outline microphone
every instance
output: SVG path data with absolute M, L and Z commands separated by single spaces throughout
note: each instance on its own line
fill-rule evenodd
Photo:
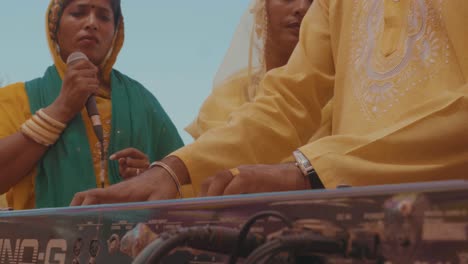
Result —
M 93 130 L 97 138 L 100 143 L 101 155 L 101 160 L 100 165 L 101 169 L 100 174 L 101 183 L 101 187 L 104 188 L 105 160 L 103 131 L 101 119 L 98 111 L 95 97 L 92 93 L 87 100 L 86 105 L 87 112 L 93 126 Z M 75 51 L 68 56 L 66 64 L 71 65 L 76 62 L 80 60 L 89 60 L 87 56 L 83 53 L 79 51 Z
M 94 95 L 90 95 L 86 103 L 86 107 L 88 114 L 89 117 L 93 125 L 93 129 L 95 133 L 96 136 L 101 143 L 103 142 L 103 131 L 102 124 L 99 113 L 97 109 L 97 105 L 96 103 L 95 96 Z M 71 65 L 76 62 L 83 59 L 85 60 L 89 60 L 87 56 L 83 53 L 78 51 L 71 53 L 67 59 L 67 65 Z

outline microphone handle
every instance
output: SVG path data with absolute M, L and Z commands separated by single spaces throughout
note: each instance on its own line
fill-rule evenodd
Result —
M 90 95 L 87 100 L 86 104 L 86 108 L 88 112 L 88 116 L 90 116 L 90 117 L 95 115 L 99 115 L 97 108 L 96 100 L 94 95 Z
M 103 140 L 103 131 L 102 124 L 97 108 L 96 100 L 94 95 L 90 95 L 86 103 L 86 107 L 88 114 L 88 115 L 91 120 L 93 125 L 93 129 L 98 139 L 102 144 Z

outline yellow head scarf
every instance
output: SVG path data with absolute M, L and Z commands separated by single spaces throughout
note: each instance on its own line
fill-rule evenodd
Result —
M 57 42 L 56 41 L 56 33 L 64 7 L 64 0 L 51 0 L 46 14 L 46 33 L 48 44 L 54 63 L 61 78 L 63 79 L 66 68 L 66 64 L 62 59 L 60 55 L 60 50 Z M 121 13 L 117 24 L 112 46 L 104 60 L 99 66 L 103 81 L 106 83 L 110 83 L 110 73 L 124 42 L 124 21 Z

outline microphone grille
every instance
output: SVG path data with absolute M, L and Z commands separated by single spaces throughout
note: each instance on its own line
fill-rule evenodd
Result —
M 75 51 L 77 52 L 73 52 L 68 56 L 66 64 L 70 64 L 76 61 L 83 59 L 88 60 L 88 57 L 83 53 L 79 51 Z

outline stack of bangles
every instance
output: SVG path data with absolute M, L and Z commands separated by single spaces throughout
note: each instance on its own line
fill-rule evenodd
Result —
M 58 139 L 63 131 L 66 127 L 66 124 L 60 122 L 51 117 L 44 112 L 43 109 L 39 109 L 32 117 L 22 124 L 21 128 L 21 132 L 26 136 L 37 143 L 42 145 L 48 147 L 54 144 Z
M 161 167 L 167 172 L 168 172 L 175 184 L 176 185 L 179 196 L 179 198 L 183 198 L 183 194 L 182 194 L 180 181 L 178 180 L 177 176 L 173 170 L 166 164 L 157 160 L 150 165 L 150 169 L 151 168 L 157 167 L 155 166 Z

